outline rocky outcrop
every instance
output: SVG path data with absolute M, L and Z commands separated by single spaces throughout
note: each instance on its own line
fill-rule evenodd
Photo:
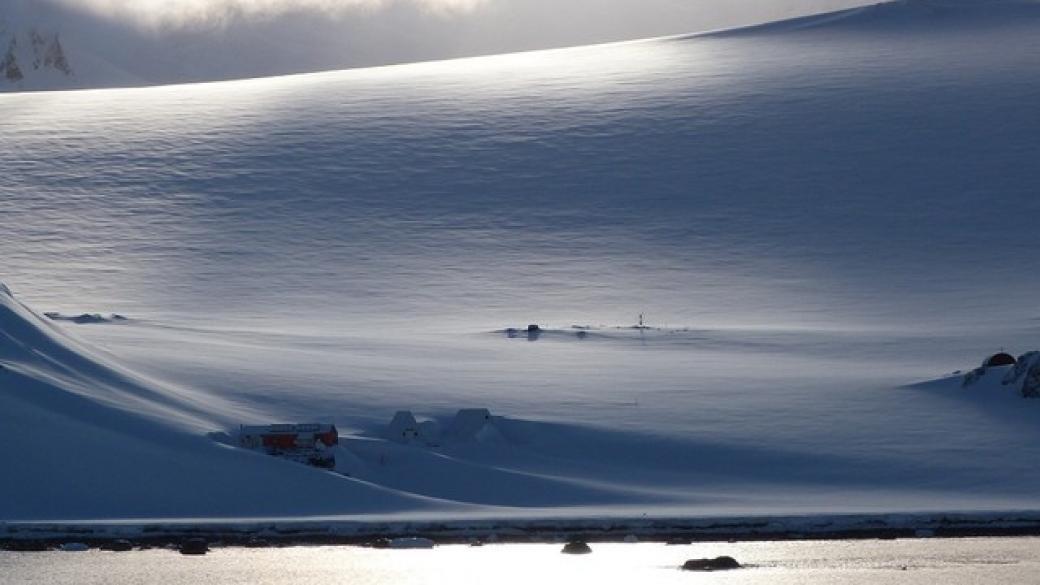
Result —
M 1002 380 L 1003 385 L 1017 384 L 1021 379 L 1020 392 L 1024 398 L 1040 398 L 1040 351 L 1030 351 L 1019 356 L 1013 368 L 1008 371 Z
M 43 54 L 43 67 L 53 69 L 61 72 L 68 76 L 72 76 L 72 70 L 60 41 L 58 34 L 55 34 L 52 41 L 46 47 Z
M 182 542 L 179 548 L 179 552 L 183 555 L 204 555 L 210 550 L 207 541 L 202 538 L 191 538 Z
M 1002 385 L 1008 385 L 1016 383 L 1027 373 L 1031 364 L 1040 353 L 1036 351 L 1031 351 L 1019 356 L 1013 368 L 1006 373 L 1002 381 Z
M 0 72 L 5 80 L 9 82 L 17 82 L 23 79 L 24 75 L 19 65 L 16 53 L 18 48 L 17 39 L 11 38 L 6 52 L 0 64 Z
M 692 559 L 685 562 L 682 569 L 689 571 L 712 571 L 737 569 L 743 566 L 731 556 L 720 556 L 712 559 Z
M 1034 360 L 1027 373 L 1020 389 L 1022 396 L 1026 398 L 1040 398 L 1040 360 Z
M 1006 369 L 1000 383 L 1005 386 L 1020 384 L 1019 389 L 1021 395 L 1026 398 L 1040 398 L 1040 351 L 1029 351 L 1012 360 L 1007 360 L 1011 363 L 1000 365 L 983 366 L 972 370 L 964 375 L 962 385 L 966 387 L 975 384 L 986 375 L 990 369 Z
M 561 552 L 565 554 L 588 554 L 592 552 L 591 548 L 585 541 L 573 541 L 566 543 Z
M 50 72 L 71 78 L 74 73 L 58 33 L 47 33 L 31 27 L 27 32 L 10 31 L 5 34 L 0 31 L 0 47 L 7 47 L 0 60 L 0 81 L 15 84 L 30 80 L 34 75 Z

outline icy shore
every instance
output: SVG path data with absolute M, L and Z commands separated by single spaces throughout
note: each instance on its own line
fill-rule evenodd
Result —
M 189 538 L 201 538 L 226 546 L 369 545 L 383 539 L 406 537 L 428 538 L 438 544 L 505 543 L 555 543 L 577 538 L 591 542 L 662 542 L 671 544 L 728 541 L 900 539 L 1040 535 L 1040 511 L 1015 512 L 945 513 L 752 517 L 599 517 L 587 516 L 563 517 L 493 518 L 465 520 L 428 518 L 407 520 L 375 517 L 350 520 L 247 520 L 231 522 L 182 520 L 178 521 L 79 523 L 26 523 L 0 524 L 0 549 L 19 550 L 50 548 L 73 539 L 99 547 L 116 540 L 130 540 L 139 546 L 158 547 L 177 543 Z

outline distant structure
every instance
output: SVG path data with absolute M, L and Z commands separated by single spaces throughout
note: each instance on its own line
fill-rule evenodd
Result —
M 457 411 L 456 415 L 443 431 L 437 422 L 430 420 L 419 422 L 410 410 L 397 411 L 387 428 L 386 437 L 392 441 L 405 444 L 424 444 L 431 447 L 439 446 L 441 439 L 457 442 L 501 442 L 505 440 L 496 424 L 500 418 L 493 416 L 488 408 L 465 408 Z
M 523 333 L 529 341 L 537 341 L 541 336 L 544 330 L 538 324 L 529 324 L 525 329 L 521 330 L 514 328 L 507 328 L 505 332 L 508 338 L 516 338 L 521 337 L 521 333 Z
M 338 444 L 338 431 L 334 424 L 312 424 L 277 424 L 257 426 L 240 426 L 239 445 L 248 449 L 261 450 L 267 454 L 318 467 L 330 469 L 335 467 L 335 457 L 328 449 Z
M 1017 361 L 1015 357 L 1003 351 L 1002 351 L 987 358 L 983 363 L 983 367 L 991 367 L 1015 365 Z
M 406 444 L 418 441 L 430 446 L 438 446 L 441 435 L 440 425 L 436 421 L 430 420 L 419 422 L 410 410 L 402 410 L 396 412 L 388 427 L 387 437 L 391 440 L 400 443 Z

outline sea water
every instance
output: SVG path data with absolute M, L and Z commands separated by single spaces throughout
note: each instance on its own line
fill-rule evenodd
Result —
M 749 585 L 861 584 L 963 585 L 985 583 L 1008 585 L 1033 584 L 1040 565 L 1040 538 L 969 538 L 959 539 L 713 543 L 672 546 L 657 544 L 593 544 L 591 555 L 562 555 L 559 544 L 444 546 L 429 550 L 380 550 L 352 547 L 296 547 L 273 549 L 218 548 L 203 557 L 187 557 L 166 549 L 124 553 L 100 552 L 0 553 L 0 582 L 9 585 L 37 583 L 89 585 L 119 585 L 149 582 L 158 585 L 195 585 L 199 583 L 258 585 L 324 585 L 344 583 L 364 585 L 498 583 L 502 584 L 559 583 L 590 583 L 627 585 L 633 583 L 717 583 Z M 731 555 L 746 566 L 741 570 L 707 573 L 687 573 L 678 568 L 686 559 Z

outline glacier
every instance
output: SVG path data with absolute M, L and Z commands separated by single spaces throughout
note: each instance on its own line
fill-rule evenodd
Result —
M 1038 214 L 1040 3 L 1029 1 L 907 0 L 752 28 L 589 47 L 241 81 L 159 87 L 0 95 L 0 277 L 11 288 L 0 293 L 0 421 L 12 438 L 0 456 L 0 520 L 8 522 L 159 519 L 735 516 L 1036 509 L 1039 405 L 1000 385 L 961 386 L 957 375 L 1003 347 L 1017 354 L 1037 347 L 1035 220 Z M 334 421 L 343 433 L 343 474 L 315 470 L 227 446 L 208 437 L 245 423 Z M 434 446 L 386 440 L 386 425 L 398 409 L 447 425 L 459 408 L 490 408 L 496 430 Z M 126 322 L 83 325 L 43 318 L 42 313 L 120 314 Z M 534 343 L 500 333 L 530 322 L 548 330 Z

